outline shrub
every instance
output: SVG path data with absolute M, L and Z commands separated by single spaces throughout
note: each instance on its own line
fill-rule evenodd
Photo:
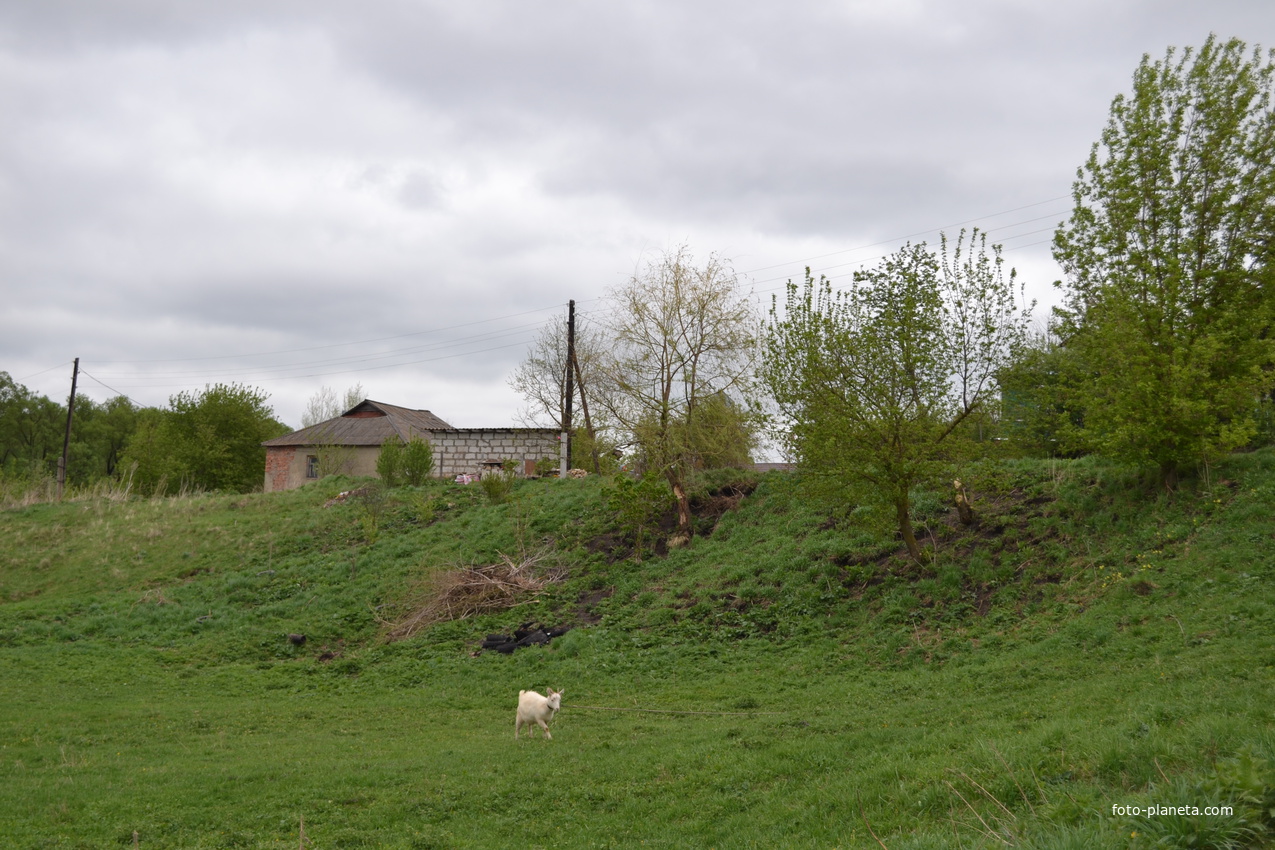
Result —
M 617 522 L 624 533 L 632 539 L 634 544 L 634 556 L 639 562 L 642 558 L 643 544 L 647 531 L 657 524 L 661 513 L 670 506 L 671 496 L 665 484 L 656 474 L 649 473 L 640 479 L 633 479 L 626 475 L 617 476 L 615 488 L 605 496 L 607 508 L 615 513 Z
M 379 536 L 381 515 L 385 506 L 385 485 L 374 482 L 352 493 L 352 498 L 359 508 L 358 521 L 368 545 L 376 543 Z
M 515 478 L 514 471 L 514 465 L 512 461 L 505 461 L 501 470 L 497 471 L 493 470 L 485 472 L 479 480 L 480 487 L 492 504 L 499 504 L 505 502 L 509 497 L 512 490 Z
M 402 473 L 408 484 L 412 486 L 420 486 L 426 481 L 433 470 L 434 464 L 432 449 L 430 443 L 414 435 L 402 450 Z
M 431 444 L 415 435 L 405 445 L 397 436 L 389 438 L 382 444 L 376 467 L 377 473 L 387 487 L 396 488 L 404 485 L 419 486 L 425 483 L 433 469 L 434 463 Z
M 378 475 L 387 487 L 394 488 L 401 486 L 403 478 L 402 470 L 405 447 L 399 438 L 392 436 L 383 441 L 377 460 L 376 467 Z

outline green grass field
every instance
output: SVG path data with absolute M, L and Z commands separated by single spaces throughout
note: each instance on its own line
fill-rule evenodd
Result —
M 852 511 L 819 507 L 790 475 L 747 479 L 724 506 L 726 473 L 705 484 L 698 503 L 709 514 L 693 547 L 637 562 L 627 557 L 597 480 L 520 483 L 512 502 L 491 506 L 477 489 L 439 484 L 324 505 L 359 482 L 329 479 L 294 493 L 123 501 L 92 499 L 0 511 L 0 848 L 299 848 L 310 848 L 545 847 L 1270 847 L 1275 804 L 1275 452 L 1242 455 L 1171 497 L 1152 493 L 1137 475 L 1090 461 L 984 463 L 965 474 L 982 521 L 970 532 L 953 522 L 943 494 L 919 494 L 919 525 L 938 549 L 925 568 L 902 561 L 892 538 Z M 438 572 L 535 549 L 567 577 L 507 612 L 436 625 L 397 643 L 384 636 L 422 602 Z M 519 689 L 566 689 L 551 741 L 512 739 Z M 531 621 L 578 626 L 551 644 L 508 655 L 475 652 L 484 635 Z M 1150 805 L 1231 807 L 1231 815 L 1112 814 Z

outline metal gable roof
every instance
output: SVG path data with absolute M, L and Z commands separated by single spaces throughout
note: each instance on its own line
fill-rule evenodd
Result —
M 415 410 L 369 400 L 365 400 L 340 416 L 262 443 L 266 447 L 325 445 L 334 446 L 380 446 L 388 437 L 397 436 L 406 442 L 413 436 L 441 430 L 452 430 L 450 425 L 427 410 Z

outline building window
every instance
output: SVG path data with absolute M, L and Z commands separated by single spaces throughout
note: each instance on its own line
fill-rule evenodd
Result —
M 310 455 L 306 459 L 306 479 L 317 479 L 319 476 L 319 460 L 317 456 Z

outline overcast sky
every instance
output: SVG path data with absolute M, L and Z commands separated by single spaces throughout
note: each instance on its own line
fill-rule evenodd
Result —
M 341 393 L 357 381 L 374 400 L 431 410 L 458 427 L 510 425 L 523 402 L 505 383 L 539 328 L 575 300 L 586 315 L 648 259 L 685 242 L 698 257 L 720 253 L 765 302 L 807 266 L 841 279 L 903 244 L 976 225 L 991 231 L 1035 298 L 1055 302 L 1049 233 L 1069 213 L 1071 181 L 1142 55 L 1203 42 L 1210 32 L 1275 47 L 1275 3 L 1270 0 L 852 0 L 508 1 L 314 0 L 2 0 L 0 24 L 0 369 L 40 394 L 66 399 L 73 357 L 81 357 L 80 391 L 99 401 L 121 393 L 146 406 L 218 381 L 264 388 L 278 418 L 297 428 L 307 399 L 325 385 Z

